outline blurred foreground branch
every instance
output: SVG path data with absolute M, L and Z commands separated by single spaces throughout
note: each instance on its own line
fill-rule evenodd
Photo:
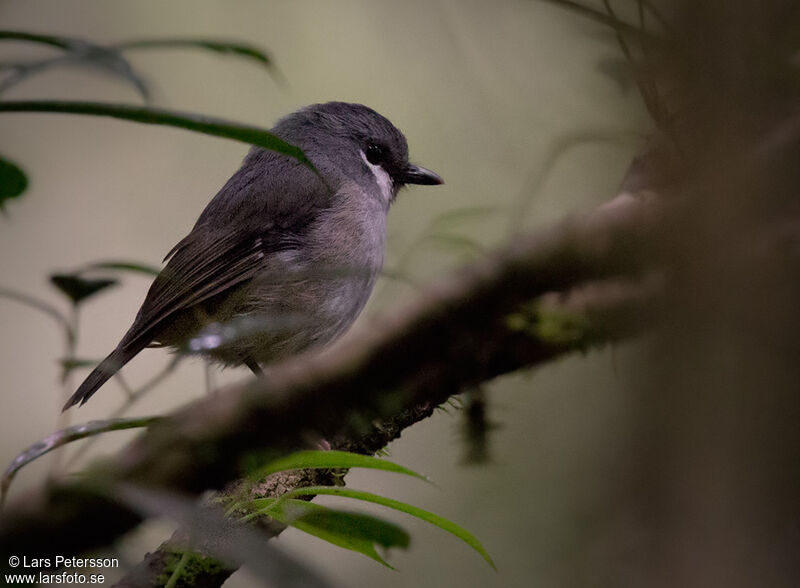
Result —
M 523 309 L 510 317 L 511 329 L 526 331 L 532 337 L 560 339 L 564 352 L 597 342 L 633 335 L 653 321 L 660 298 L 662 282 L 657 275 L 641 280 L 610 280 L 590 283 L 563 293 L 546 294 L 540 299 L 539 312 Z M 234 563 L 217 561 L 218 565 L 209 566 L 208 561 L 213 560 L 213 550 L 205 550 L 180 530 L 153 552 L 147 554 L 142 562 L 114 586 L 120 587 L 159 586 L 158 578 L 168 577 L 183 552 L 188 549 L 191 553 L 193 587 L 219 587 L 239 567 Z M 404 429 L 433 414 L 434 406 L 428 399 L 394 416 L 374 422 L 360 435 L 340 435 L 331 441 L 331 448 L 369 455 L 376 453 L 391 441 L 399 437 Z M 249 490 L 249 498 L 277 497 L 295 488 L 335 484 L 335 477 L 328 470 L 308 470 L 273 475 Z M 254 521 L 265 533 L 265 538 L 275 536 L 284 530 L 283 526 L 262 516 Z M 221 494 L 228 497 L 240 495 L 240 484 L 235 482 Z M 547 325 L 539 321 L 540 316 L 546 316 Z
M 93 484 L 99 479 L 106 490 L 121 481 L 195 494 L 221 487 L 244 474 L 244 465 L 255 456 L 262 460 L 309 445 L 321 438 L 333 439 L 337 447 L 374 453 L 453 394 L 492 378 L 597 344 L 629 337 L 640 332 L 653 318 L 652 282 L 635 281 L 657 258 L 664 217 L 631 198 L 518 240 L 513 246 L 473 264 L 431 289 L 415 303 L 375 325 L 364 337 L 325 355 L 301 356 L 274 367 L 264 379 L 196 401 L 152 427 L 116 456 L 96 466 L 87 480 L 54 482 L 34 496 L 17 501 L 5 512 L 0 533 L 0 552 L 36 553 L 38 557 L 74 554 L 107 544 L 139 523 L 140 515 Z M 543 328 L 562 316 L 573 316 L 577 308 L 582 316 L 565 338 L 556 330 Z M 534 299 L 550 292 L 572 292 L 564 298 L 545 297 L 538 306 Z M 606 286 L 579 290 L 580 285 L 606 280 Z

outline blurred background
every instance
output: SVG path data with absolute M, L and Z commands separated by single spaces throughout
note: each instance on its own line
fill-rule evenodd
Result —
M 247 61 L 190 50 L 130 51 L 131 62 L 153 83 L 153 104 L 268 127 L 279 117 L 307 104 L 334 99 L 365 103 L 391 119 L 408 137 L 412 160 L 440 173 L 446 186 L 404 190 L 391 212 L 386 269 L 422 285 L 525 231 L 612 198 L 641 140 L 646 119 L 636 89 L 625 76 L 613 33 L 547 2 L 529 0 L 339 1 L 189 0 L 124 2 L 95 0 L 0 0 L 2 28 L 82 37 L 100 43 L 159 37 L 203 37 L 245 41 L 267 49 L 282 74 L 278 80 Z M 603 527 L 606 501 L 619 473 L 619 446 L 626 440 L 626 385 L 636 377 L 637 346 L 624 346 L 574 357 L 493 383 L 490 390 L 490 463 L 464 465 L 463 414 L 451 408 L 410 429 L 388 449 L 393 460 L 431 477 L 437 487 L 384 474 L 349 473 L 348 485 L 406 501 L 454 520 L 476 534 L 496 561 L 495 573 L 471 549 L 438 530 L 391 512 L 379 512 L 412 532 L 411 549 L 389 554 L 397 572 L 289 529 L 275 542 L 342 586 L 503 586 L 602 584 L 596 563 L 625 555 L 594 552 L 595 531 Z M 2 154 L 21 165 L 32 181 L 29 190 L 0 216 L 0 285 L 35 296 L 68 311 L 66 300 L 49 282 L 47 276 L 104 260 L 129 260 L 154 265 L 191 228 L 198 214 L 244 158 L 246 145 L 177 130 L 88 117 L 1 113 Z M 59 361 L 64 355 L 63 336 L 51 318 L 10 300 L 0 300 L 0 461 L 5 464 L 27 446 L 67 423 L 58 416 L 64 398 Z M 121 284 L 82 304 L 77 356 L 98 359 L 110 351 L 129 325 L 149 285 L 149 278 L 125 273 Z M 64 99 L 140 103 L 130 86 L 79 68 L 60 68 L 18 84 L 4 99 Z M 207 392 L 203 362 L 190 359 L 157 388 L 128 411 L 128 415 L 164 413 Z M 369 305 L 353 330 L 370 329 L 370 318 L 414 297 L 418 291 L 403 280 L 381 279 Z M 154 521 L 117 546 L 124 559 L 134 564 L 170 534 L 169 525 Z M 113 380 L 85 407 L 68 415 L 72 423 L 108 417 L 126 398 Z M 69 464 L 73 446 L 64 457 L 40 459 L 21 473 L 10 493 L 18 496 Z M 124 370 L 126 381 L 138 386 L 168 363 L 166 352 L 149 349 Z M 93 455 L 110 454 L 131 438 L 128 433 L 108 433 L 74 467 Z M 52 53 L 18 43 L 0 45 L 1 61 Z M 228 370 L 211 374 L 216 386 L 246 378 L 247 371 Z M 246 570 L 239 570 L 225 586 L 259 585 Z

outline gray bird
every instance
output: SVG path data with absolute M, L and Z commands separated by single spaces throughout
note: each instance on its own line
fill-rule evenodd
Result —
M 198 350 L 225 365 L 246 365 L 259 374 L 261 366 L 308 348 L 332 342 L 352 324 L 367 301 L 384 258 L 387 211 L 401 188 L 408 184 L 442 184 L 442 179 L 434 172 L 409 163 L 406 138 L 389 120 L 364 105 L 336 102 L 308 106 L 281 119 L 271 132 L 302 150 L 318 173 L 294 159 L 262 148 L 252 148 L 238 170 L 205 208 L 190 233 L 167 254 L 168 262 L 153 283 L 133 323 L 116 348 L 87 377 L 63 408 L 84 403 L 116 372 L 147 346 L 166 346 L 179 349 L 199 341 Z M 238 337 L 221 338 L 219 325 L 239 324 Z

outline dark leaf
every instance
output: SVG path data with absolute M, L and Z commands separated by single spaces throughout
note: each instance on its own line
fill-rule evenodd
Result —
M 119 260 L 112 260 L 108 261 L 96 262 L 85 266 L 81 271 L 124 271 L 136 273 L 140 273 L 151 276 L 155 276 L 160 273 L 160 269 L 156 267 L 144 264 Z
M 280 471 L 317 468 L 332 469 L 366 468 L 393 472 L 406 475 L 427 481 L 426 477 L 400 465 L 386 460 L 350 452 L 332 450 L 326 451 L 314 450 L 296 452 L 276 460 L 248 475 L 259 479 Z
M 166 38 L 164 39 L 139 39 L 115 44 L 113 48 L 124 51 L 134 49 L 168 49 L 172 48 L 183 49 L 199 49 L 211 51 L 220 54 L 240 57 L 251 60 L 264 67 L 274 75 L 276 71 L 272 60 L 265 51 L 255 46 L 241 42 L 211 39 L 191 38 Z
M 268 67 L 272 65 L 272 61 L 265 52 L 251 45 L 234 41 L 228 41 L 209 39 L 195 39 L 167 38 L 165 39 L 143 39 L 124 42 L 114 45 L 115 49 L 127 50 L 131 49 L 194 48 L 204 49 L 223 54 L 238 55 L 250 58 Z
M 33 33 L 22 31 L 4 30 L 0 30 L 0 40 L 22 41 L 43 44 L 68 51 L 78 51 L 87 46 L 92 46 L 94 45 L 83 40 L 70 37 Z
M 89 297 L 109 287 L 116 285 L 118 282 L 112 279 L 86 279 L 74 274 L 55 274 L 50 277 L 50 281 L 75 304 L 78 304 Z
M 84 368 L 93 368 L 99 364 L 101 360 L 99 359 L 84 359 L 72 357 L 70 358 L 63 358 L 59 360 L 59 362 L 65 372 L 69 372 L 75 369 Z
M 7 200 L 18 197 L 27 189 L 28 184 L 28 180 L 24 172 L 16 165 L 5 159 L 0 156 L 0 211 L 4 210 L 4 206 Z
M 210 135 L 232 139 L 259 146 L 292 157 L 316 172 L 313 165 L 299 148 L 286 142 L 268 131 L 257 127 L 236 123 L 213 117 L 191 114 L 159 108 L 95 102 L 69 101 L 1 101 L 0 112 L 42 112 L 104 116 L 136 122 L 181 128 Z
M 405 513 L 434 525 L 460 539 L 478 552 L 492 567 L 496 569 L 495 565 L 488 553 L 476 537 L 464 528 L 449 520 L 433 513 L 403 502 L 368 492 L 343 487 L 331 486 L 314 486 L 291 490 L 279 497 L 278 502 L 299 496 L 331 495 L 374 503 Z M 275 504 L 275 499 L 256 499 L 248 503 L 253 507 L 266 506 L 264 514 L 270 515 L 270 510 Z
M 104 47 L 79 38 L 41 34 L 19 31 L 0 30 L 0 40 L 21 41 L 37 43 L 64 50 L 65 54 L 57 57 L 12 64 L 5 64 L 4 68 L 13 70 L 0 85 L 1 93 L 27 78 L 55 66 L 69 64 L 81 64 L 96 68 L 131 83 L 145 100 L 149 100 L 149 90 L 143 79 L 136 73 L 131 65 L 118 50 L 112 47 Z
M 269 515 L 279 521 L 338 546 L 363 554 L 386 566 L 392 568 L 376 551 L 375 544 L 385 548 L 398 547 L 406 549 L 411 541 L 408 533 L 396 524 L 368 515 L 332 509 L 302 500 L 290 499 L 276 502 L 269 511 Z
M 465 392 L 464 397 L 464 430 L 466 446 L 465 450 L 464 464 L 484 464 L 491 461 L 489 449 L 489 432 L 498 427 L 488 420 L 488 396 L 482 387 Z

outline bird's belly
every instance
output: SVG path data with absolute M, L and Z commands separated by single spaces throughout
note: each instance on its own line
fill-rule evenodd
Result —
M 263 268 L 252 280 L 197 308 L 187 310 L 181 331 L 198 333 L 213 323 L 227 326 L 227 335 L 218 346 L 204 350 L 205 354 L 225 364 L 240 364 L 248 358 L 263 364 L 273 362 L 315 346 L 325 345 L 343 334 L 353 323 L 367 302 L 383 261 L 385 229 L 383 212 L 376 219 L 373 210 L 357 211 L 350 210 L 341 220 L 330 217 L 318 226 L 324 234 L 310 235 L 308 241 L 327 245 L 272 253 L 265 259 Z
M 313 277 L 292 282 L 288 281 L 277 286 L 273 278 L 267 275 L 258 277 L 252 284 L 243 314 L 264 322 L 265 329 L 246 339 L 246 345 L 255 359 L 264 364 L 299 352 L 309 347 L 324 345 L 334 340 L 351 326 L 367 301 L 374 281 L 374 276 L 344 277 Z
M 192 337 L 199 339 L 205 355 L 228 365 L 240 364 L 246 359 L 252 359 L 264 365 L 300 352 L 310 347 L 325 345 L 343 334 L 353 323 L 367 302 L 377 275 L 378 268 L 348 268 L 317 264 L 293 264 L 290 270 L 287 266 L 266 268 L 247 283 L 204 306 L 187 311 L 181 331 L 193 332 Z M 220 341 L 216 346 L 205 345 L 209 341 Z
M 258 362 L 267 363 L 313 346 L 325 345 L 343 334 L 353 323 L 367 302 L 383 262 L 385 242 L 385 209 L 381 202 L 362 195 L 328 214 L 309 230 L 306 240 L 307 246 L 302 250 L 287 251 L 280 254 L 282 267 L 277 272 L 267 269 L 253 281 L 246 312 L 262 316 L 276 315 L 286 318 L 286 327 L 251 343 L 252 354 Z

